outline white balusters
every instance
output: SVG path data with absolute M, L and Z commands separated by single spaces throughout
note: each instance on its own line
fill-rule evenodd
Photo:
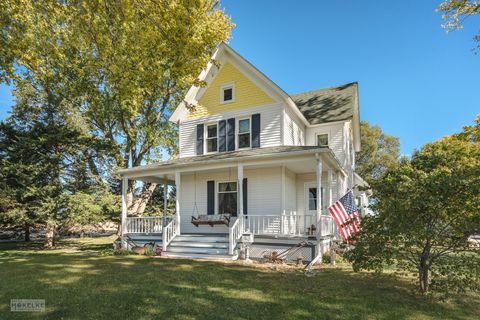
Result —
M 166 224 L 173 218 L 169 216 L 162 216 L 160 217 L 128 217 L 126 220 L 126 233 L 162 233 L 163 227 Z

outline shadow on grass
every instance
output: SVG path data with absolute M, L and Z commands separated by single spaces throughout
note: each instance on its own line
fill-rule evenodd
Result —
M 0 261 L 0 274 L 2 278 L 2 289 L 0 293 L 0 319 L 19 318 L 26 315 L 9 312 L 8 300 L 15 298 L 31 298 L 46 299 L 46 313 L 31 313 L 28 317 L 56 319 L 64 318 L 127 319 L 151 318 L 172 319 L 405 319 L 433 319 L 437 318 L 460 319 L 474 318 L 479 311 L 478 300 L 470 302 L 467 298 L 447 304 L 443 304 L 412 294 L 410 284 L 385 276 L 372 276 L 364 273 L 356 274 L 346 269 L 321 269 L 312 277 L 305 277 L 301 272 L 292 270 L 276 271 L 237 264 L 182 260 L 148 258 L 141 256 L 116 256 L 102 257 L 90 251 L 76 251 L 68 252 L 54 251 L 38 253 L 31 251 L 29 256 L 12 251 Z

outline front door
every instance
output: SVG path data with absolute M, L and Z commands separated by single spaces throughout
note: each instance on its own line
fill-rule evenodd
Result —
M 305 183 L 305 214 L 308 215 L 315 215 L 317 211 L 317 198 L 318 200 L 317 191 L 317 186 L 315 182 L 307 182 L 309 183 Z

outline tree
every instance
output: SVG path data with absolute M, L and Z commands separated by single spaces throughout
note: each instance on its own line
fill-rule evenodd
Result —
M 431 287 L 446 292 L 469 289 L 480 290 L 480 248 L 469 245 L 469 237 L 480 233 L 480 144 L 469 139 L 462 139 L 463 134 L 443 138 L 436 142 L 428 144 L 413 154 L 412 159 L 403 159 L 398 167 L 391 168 L 379 179 L 372 183 L 373 193 L 375 199 L 373 207 L 374 214 L 363 219 L 361 223 L 362 231 L 356 235 L 355 248 L 348 253 L 355 270 L 366 269 L 382 270 L 387 264 L 397 263 L 399 268 L 416 272 L 420 291 L 427 293 Z M 476 127 L 478 133 L 478 121 Z
M 400 151 L 399 149 L 400 143 L 398 138 L 384 133 L 379 126 L 371 126 L 368 122 L 362 121 L 361 124 L 361 143 L 362 149 L 356 156 L 356 171 L 360 176 L 368 181 L 373 179 L 377 179 L 385 172 L 389 169 L 394 167 L 399 164 Z
M 437 10 L 438 11 L 442 12 L 442 18 L 447 22 L 441 26 L 446 29 L 448 32 L 457 30 L 463 28 L 463 24 L 465 20 L 469 17 L 480 14 L 480 3 L 475 0 L 446 0 L 442 3 L 441 3 Z M 476 35 L 473 39 L 477 42 L 480 42 L 480 35 Z
M 208 62 L 218 43 L 228 40 L 233 25 L 214 0 L 124 1 L 62 1 L 4 0 L 0 5 L 0 45 L 2 56 L 0 60 L 0 77 L 9 80 L 31 77 L 41 84 L 54 81 L 62 91 L 61 98 L 76 106 L 86 120 L 90 132 L 109 147 L 108 157 L 102 163 L 112 164 L 115 168 L 126 168 L 158 160 L 165 151 L 172 155 L 176 153 L 176 126 L 167 120 L 191 84 L 203 85 L 195 78 Z M 141 213 L 156 185 L 144 184 L 141 197 L 134 203 L 133 195 L 137 185 L 132 180 L 128 188 L 128 205 L 132 213 Z M 98 158 L 90 164 L 98 165 L 102 162 Z
M 0 175 L 3 182 L 0 188 L 2 193 L 9 196 L 1 207 L 1 216 L 4 223 L 24 226 L 27 241 L 30 226 L 38 224 L 46 227 L 45 247 L 53 247 L 53 239 L 57 226 L 66 219 L 66 212 L 68 205 L 69 185 L 81 186 L 85 189 L 94 187 L 83 180 L 92 173 L 85 173 L 81 175 L 81 181 L 76 177 L 72 180 L 71 172 L 79 172 L 76 167 L 86 170 L 86 165 L 90 146 L 95 144 L 95 140 L 85 133 L 81 124 L 76 121 L 75 109 L 65 103 L 59 104 L 58 94 L 53 85 L 46 91 L 38 87 L 36 82 L 31 79 L 18 80 L 14 94 L 16 98 L 16 104 L 13 109 L 10 117 L 0 123 L 0 156 L 1 166 Z

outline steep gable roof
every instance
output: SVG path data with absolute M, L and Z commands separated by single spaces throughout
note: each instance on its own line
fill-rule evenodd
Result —
M 305 92 L 292 95 L 290 95 L 293 100 L 299 109 L 311 125 L 351 119 L 354 115 L 358 85 L 356 82 L 334 87 Z

